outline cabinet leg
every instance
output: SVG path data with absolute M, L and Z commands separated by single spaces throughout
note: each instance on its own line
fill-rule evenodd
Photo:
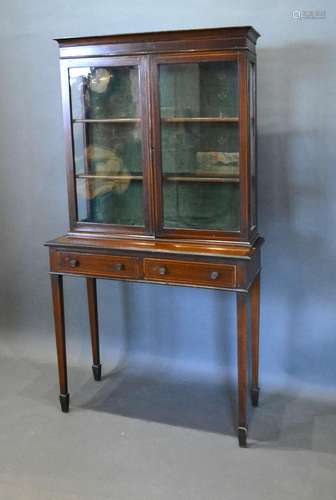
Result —
M 251 397 L 252 405 L 256 407 L 258 406 L 259 398 L 259 345 L 260 301 L 260 272 L 256 277 L 251 287 L 250 292 L 251 320 L 251 340 L 252 362 L 252 378 Z
M 51 281 L 53 305 L 55 330 L 56 343 L 58 366 L 60 393 L 60 402 L 62 411 L 67 413 L 69 410 L 69 398 L 67 376 L 67 362 L 66 355 L 65 332 L 64 312 L 63 289 L 63 279 L 62 275 L 51 275 Z
M 247 443 L 247 385 L 248 387 L 247 378 L 248 380 L 247 373 L 247 295 L 243 293 L 237 293 L 237 345 L 238 367 L 238 431 L 239 447 L 246 447 Z
M 88 304 L 89 316 L 90 328 L 92 351 L 93 362 L 92 369 L 94 378 L 97 382 L 101 380 L 101 367 L 100 360 L 99 337 L 98 314 L 97 301 L 97 297 L 96 278 L 87 278 L 87 288 Z

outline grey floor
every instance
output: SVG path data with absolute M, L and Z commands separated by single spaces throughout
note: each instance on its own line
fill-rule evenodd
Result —
M 235 414 L 234 392 L 221 384 L 208 384 L 180 378 L 176 380 L 160 374 L 128 369 L 123 372 L 106 374 L 100 384 L 91 380 L 89 368 L 74 368 L 70 370 L 71 396 L 71 412 L 66 416 L 59 411 L 57 398 L 58 392 L 55 366 L 20 360 L 0 359 L 0 500 L 90 499 L 94 500 L 117 499 L 171 500 L 268 499 L 323 500 L 336 498 L 336 404 L 275 393 L 262 394 L 261 406 L 251 414 L 249 449 L 238 449 L 232 422 Z

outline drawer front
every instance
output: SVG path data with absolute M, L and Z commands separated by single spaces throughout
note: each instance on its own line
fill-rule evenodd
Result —
M 232 288 L 236 286 L 236 271 L 234 265 L 200 262 L 184 261 L 165 259 L 153 259 L 149 258 L 144 260 L 144 269 L 145 279 L 156 281 L 196 285 L 204 285 L 218 287 L 225 287 Z
M 73 274 L 83 274 L 108 277 L 132 278 L 136 279 L 142 277 L 141 263 L 140 259 L 133 257 L 111 255 L 87 254 L 83 253 L 57 252 L 52 259 L 52 270 L 58 272 L 65 272 Z

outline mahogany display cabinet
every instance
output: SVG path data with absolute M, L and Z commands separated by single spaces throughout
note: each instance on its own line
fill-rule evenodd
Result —
M 226 28 L 81 38 L 59 39 L 59 43 L 69 205 L 70 229 L 67 234 L 48 242 L 59 374 L 61 408 L 66 413 L 69 409 L 62 280 L 64 275 L 86 278 L 93 359 L 93 373 L 95 380 L 101 380 L 96 284 L 99 278 L 217 289 L 237 293 L 238 406 L 237 432 L 240 446 L 246 446 L 248 393 L 254 406 L 258 405 L 260 250 L 262 240 L 257 232 L 256 153 L 256 62 L 255 45 L 259 34 L 251 27 Z

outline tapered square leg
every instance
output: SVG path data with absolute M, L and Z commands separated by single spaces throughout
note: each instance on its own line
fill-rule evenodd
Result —
M 52 294 L 54 318 L 56 343 L 59 379 L 60 391 L 60 398 L 61 408 L 63 412 L 69 412 L 69 399 L 67 375 L 67 362 L 66 355 L 65 332 L 64 311 L 63 288 L 63 280 L 62 275 L 51 275 L 51 280 Z
M 250 295 L 251 323 L 251 340 L 252 362 L 252 376 L 251 399 L 253 406 L 257 407 L 259 402 L 259 338 L 260 316 L 260 272 L 256 277 L 250 289 L 249 295 Z
M 96 278 L 86 278 L 87 286 L 88 306 L 89 314 L 90 330 L 92 350 L 93 363 L 92 368 L 94 378 L 97 382 L 101 380 L 100 348 L 99 345 L 99 331 L 98 316 L 97 299 L 97 295 Z
M 247 447 L 247 389 L 248 385 L 247 368 L 247 294 L 237 292 L 237 346 L 238 368 L 238 431 L 239 447 Z

